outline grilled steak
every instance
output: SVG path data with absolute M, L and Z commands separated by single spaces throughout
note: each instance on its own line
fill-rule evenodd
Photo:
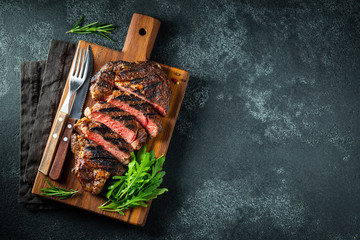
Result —
M 92 83 L 90 89 L 91 94 L 93 99 L 99 101 L 104 99 L 107 95 L 111 94 L 112 91 L 114 87 L 114 82 L 115 76 L 114 72 L 108 71 L 104 72 L 100 70 L 100 71 L 96 73 L 92 79 Z
M 99 194 L 103 189 L 107 179 L 112 175 L 107 171 L 102 169 L 97 168 L 93 168 L 89 166 L 88 162 L 83 159 L 79 158 L 75 162 L 74 172 L 81 185 L 84 190 L 93 194 Z
M 85 112 L 85 116 L 89 118 L 90 120 L 95 121 L 102 123 L 112 130 L 118 134 L 126 141 L 132 145 L 135 150 L 139 150 L 147 139 L 147 134 L 143 127 L 136 120 L 134 116 L 123 110 L 113 106 L 106 102 L 101 101 L 97 103 L 91 108 L 86 108 Z
M 121 175 L 124 173 L 124 169 L 121 163 L 114 157 L 108 152 L 94 142 L 86 139 L 83 135 L 77 134 L 73 134 L 71 138 L 71 149 L 75 156 L 75 164 L 74 171 L 76 175 L 84 190 L 90 192 L 94 194 L 99 194 L 102 190 L 104 186 L 107 179 L 112 175 Z
M 111 153 L 115 157 L 123 164 L 129 164 L 130 155 L 133 150 L 130 144 L 125 141 L 121 136 L 114 132 L 102 123 L 95 122 L 91 122 L 88 118 L 84 117 L 77 122 L 74 126 L 74 129 L 78 132 L 82 134 L 88 139 L 93 141 L 99 145 L 105 150 Z
M 156 137 L 158 133 L 162 132 L 162 125 L 161 118 L 154 109 L 151 105 L 137 97 L 127 92 L 124 92 L 119 90 L 115 90 L 109 98 L 107 99 L 109 103 L 129 113 L 134 116 L 147 131 L 150 137 L 152 138 Z
M 98 73 L 92 78 L 92 85 L 90 89 L 92 96 L 94 100 L 102 100 L 112 92 L 114 85 L 119 89 L 128 92 L 151 104 L 162 116 L 166 116 L 169 109 L 169 105 L 171 96 L 171 90 L 165 72 L 162 70 L 160 65 L 154 62 L 148 61 L 136 63 L 132 63 L 121 61 L 110 62 L 102 67 Z

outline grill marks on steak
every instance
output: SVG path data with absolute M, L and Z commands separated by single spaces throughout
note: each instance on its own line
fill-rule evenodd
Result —
M 146 130 L 151 138 L 156 137 L 162 130 L 162 125 L 161 118 L 153 108 L 151 105 L 137 97 L 127 92 L 124 92 L 119 90 L 115 90 L 111 96 L 107 100 L 110 104 L 115 106 L 129 113 L 135 117 Z
M 80 158 L 80 159 L 76 160 L 75 164 L 74 171 L 81 185 L 84 190 L 93 194 L 99 194 L 103 189 L 107 179 L 112 175 L 108 172 L 100 168 L 92 168 L 88 163 L 86 160 Z
M 92 83 L 90 89 L 91 94 L 93 99 L 97 100 L 101 100 L 102 99 L 111 93 L 114 87 L 114 83 L 115 75 L 113 72 L 109 71 L 104 72 L 100 71 L 96 73 L 96 74 L 92 79 Z
M 128 92 L 151 104 L 162 116 L 166 116 L 169 109 L 169 104 L 171 96 L 171 90 L 166 75 L 160 66 L 160 65 L 154 62 L 148 61 L 136 63 L 132 63 L 121 61 L 116 62 L 110 62 L 102 67 L 98 73 L 94 77 L 92 81 L 92 85 L 90 89 L 93 99 L 98 101 L 103 99 L 113 90 L 114 85 L 121 90 Z
M 152 62 L 141 62 L 134 65 L 129 69 L 122 71 L 115 76 L 115 86 L 121 90 L 129 92 L 146 101 L 152 105 L 162 116 L 166 116 L 169 109 L 169 105 L 171 94 L 170 86 L 169 85 L 166 74 L 162 71 L 160 65 L 156 63 Z
M 123 165 L 113 156 L 109 152 L 104 150 L 101 146 L 95 143 L 94 141 L 86 139 L 83 135 L 74 133 L 72 136 L 72 150 L 76 156 L 83 158 L 87 160 L 91 161 L 90 165 L 95 168 L 102 168 L 108 171 L 113 175 L 123 175 L 124 171 Z
M 95 142 L 99 145 L 105 150 L 111 153 L 115 157 L 123 164 L 126 165 L 129 163 L 130 155 L 133 150 L 130 144 L 125 141 L 122 137 L 103 124 L 98 122 L 91 122 L 88 118 L 84 117 L 77 122 L 74 126 L 74 129 L 78 132 L 82 134 L 87 138 Z
M 90 120 L 99 122 L 105 125 L 118 134 L 134 148 L 134 150 L 139 150 L 147 139 L 147 133 L 134 117 L 129 113 L 123 110 L 113 106 L 106 102 L 101 101 L 97 103 L 91 108 L 86 108 L 85 114 Z
M 102 190 L 104 186 L 107 179 L 112 175 L 122 175 L 125 171 L 121 163 L 114 157 L 110 153 L 106 151 L 100 146 L 93 141 L 86 139 L 83 135 L 74 133 L 71 138 L 71 149 L 75 156 L 75 163 L 74 172 L 82 186 L 83 189 L 94 194 L 99 194 Z

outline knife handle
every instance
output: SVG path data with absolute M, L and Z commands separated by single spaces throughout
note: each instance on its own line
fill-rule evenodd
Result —
M 68 118 L 68 114 L 64 112 L 60 111 L 56 119 L 55 120 L 46 145 L 39 168 L 39 171 L 46 175 L 48 175 L 54 155 L 59 141 L 59 136 L 61 135 L 64 125 Z
M 63 133 L 61 138 L 60 143 L 58 148 L 50 171 L 49 176 L 52 180 L 57 180 L 60 178 L 63 167 L 65 162 L 68 149 L 70 143 L 71 133 L 72 135 L 74 125 L 76 121 L 74 118 L 69 118 L 67 122 Z

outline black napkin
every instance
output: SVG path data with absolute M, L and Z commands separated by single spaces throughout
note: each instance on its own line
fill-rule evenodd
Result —
M 30 210 L 51 209 L 55 208 L 52 202 L 32 194 L 31 192 L 36 175 L 47 140 L 67 78 L 76 49 L 76 44 L 69 43 L 56 40 L 52 40 L 50 46 L 47 61 L 21 62 L 21 122 L 20 137 L 21 141 L 20 164 L 19 195 L 18 201 Z

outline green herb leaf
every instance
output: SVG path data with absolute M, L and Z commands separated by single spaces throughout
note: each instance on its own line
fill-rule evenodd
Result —
M 107 188 L 106 196 L 108 200 L 103 204 L 99 208 L 105 211 L 114 211 L 124 215 L 124 211 L 129 208 L 135 208 L 139 206 L 147 207 L 146 203 L 169 190 L 165 188 L 158 188 L 162 182 L 166 171 L 162 171 L 162 166 L 165 160 L 164 156 L 155 159 L 154 151 L 146 152 L 146 145 L 138 151 L 136 157 L 132 152 L 131 161 L 128 165 L 128 170 L 124 176 L 114 176 L 112 181 Z
M 105 34 L 106 33 L 111 33 L 116 27 L 116 25 L 104 23 L 99 24 L 98 22 L 94 22 L 81 27 L 80 28 L 80 23 L 83 21 L 84 17 L 85 16 L 82 16 L 79 21 L 75 24 L 73 28 L 66 32 L 67 33 L 83 34 L 87 34 L 92 33 L 108 39 L 112 41 L 113 41 L 110 37 Z
M 74 197 L 79 191 L 77 190 L 69 189 L 71 190 L 56 187 L 53 185 L 46 179 L 45 181 L 52 187 L 48 188 L 45 188 L 41 189 L 42 193 L 41 194 L 43 195 L 55 197 L 60 199 L 61 200 Z

